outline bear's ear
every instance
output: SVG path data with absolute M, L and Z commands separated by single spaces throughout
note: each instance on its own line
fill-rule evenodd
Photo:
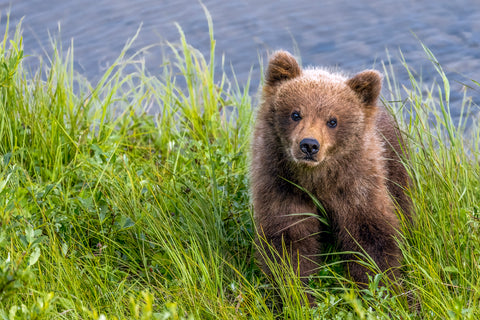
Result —
M 273 86 L 282 81 L 292 79 L 300 75 L 301 74 L 301 70 L 296 59 L 289 53 L 285 51 L 277 51 L 270 59 L 266 74 L 266 82 L 268 86 Z
M 346 83 L 358 96 L 365 105 L 375 105 L 378 98 L 380 94 L 382 83 L 382 75 L 378 71 L 372 70 L 367 70 L 360 73 L 349 79 Z

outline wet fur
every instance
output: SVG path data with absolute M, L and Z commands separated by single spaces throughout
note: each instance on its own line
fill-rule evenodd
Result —
M 399 208 L 407 218 L 411 216 L 411 204 L 404 191 L 408 184 L 408 176 L 399 158 L 404 153 L 401 135 L 392 118 L 377 102 L 381 87 L 381 76 L 377 71 L 369 70 L 349 78 L 320 69 L 310 69 L 302 70 L 293 56 L 286 52 L 278 52 L 271 58 L 266 74 L 266 81 L 263 91 L 263 101 L 259 108 L 251 147 L 251 185 L 256 226 L 258 235 L 257 244 L 263 247 L 261 239 L 265 240 L 281 254 L 283 242 L 294 266 L 298 265 L 300 277 L 306 277 L 314 272 L 318 266 L 318 256 L 324 242 L 336 241 L 340 251 L 362 252 L 358 244 L 372 257 L 382 271 L 389 270 L 388 275 L 393 278 L 398 278 L 402 255 L 395 239 L 400 227 L 395 208 Z M 334 234 L 334 238 L 322 236 L 325 227 L 314 217 L 294 215 L 304 213 L 317 214 L 317 209 L 309 196 L 293 184 L 303 187 L 319 200 L 327 212 Z M 320 149 L 313 162 L 306 158 L 297 145 L 302 138 L 314 138 L 319 141 Z M 367 283 L 368 270 L 355 262 L 347 262 L 347 272 L 358 284 Z M 339 121 L 336 128 L 330 128 L 325 124 L 333 116 Z M 291 120 L 292 111 L 300 111 L 302 119 L 297 122 Z M 259 261 L 265 272 L 270 273 L 263 256 L 259 255 Z M 358 260 L 354 255 L 345 255 L 344 260 Z M 275 260 L 276 253 L 268 258 Z

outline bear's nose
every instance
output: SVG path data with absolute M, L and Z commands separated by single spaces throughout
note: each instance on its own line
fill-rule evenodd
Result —
M 306 138 L 300 142 L 300 148 L 302 152 L 308 155 L 312 155 L 318 153 L 319 149 L 319 143 L 316 139 Z

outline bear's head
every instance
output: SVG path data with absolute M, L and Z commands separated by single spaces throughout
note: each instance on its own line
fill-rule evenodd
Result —
M 344 157 L 348 154 L 353 156 L 362 149 L 363 142 L 374 127 L 374 121 L 377 108 L 377 100 L 380 93 L 382 77 L 377 71 L 371 70 L 364 71 L 350 78 L 320 69 L 310 68 L 302 70 L 295 58 L 287 52 L 279 51 L 274 54 L 270 60 L 266 74 L 263 96 L 264 103 L 268 104 L 271 122 L 287 156 L 300 166 L 314 167 L 332 158 Z

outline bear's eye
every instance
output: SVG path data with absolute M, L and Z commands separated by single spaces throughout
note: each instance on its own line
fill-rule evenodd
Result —
M 298 121 L 302 119 L 302 118 L 299 113 L 298 111 L 294 111 L 291 115 L 292 120 L 294 121 Z
M 337 125 L 337 119 L 335 118 L 331 118 L 331 119 L 327 121 L 327 126 L 331 128 L 335 128 Z

